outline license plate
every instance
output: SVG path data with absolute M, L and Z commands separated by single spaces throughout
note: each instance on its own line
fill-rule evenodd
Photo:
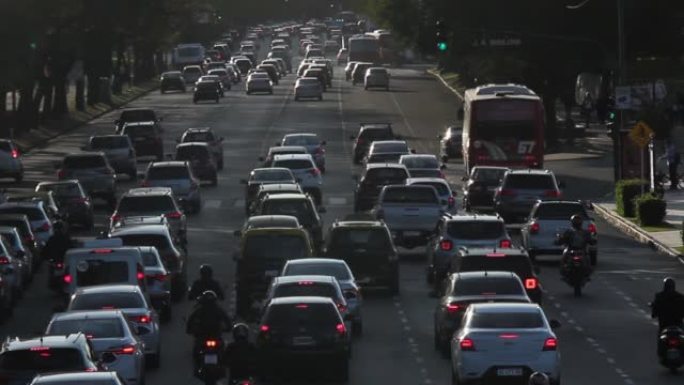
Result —
M 402 234 L 406 237 L 417 237 L 421 235 L 421 232 L 417 231 L 407 231 Z
M 271 278 L 276 277 L 279 275 L 279 271 L 277 270 L 268 270 L 264 272 L 265 277 Z
M 501 369 L 497 369 L 497 376 L 507 377 L 514 376 L 522 376 L 523 374 L 523 369 L 521 368 L 499 368 Z
M 302 336 L 300 337 L 294 337 L 292 341 L 293 346 L 310 346 L 315 344 L 315 342 L 313 338 L 309 336 Z
M 206 354 L 204 357 L 204 363 L 207 364 L 218 364 L 218 355 L 214 354 Z

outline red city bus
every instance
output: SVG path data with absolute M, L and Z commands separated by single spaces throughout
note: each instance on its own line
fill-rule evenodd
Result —
M 463 156 L 467 174 L 476 165 L 500 166 L 514 168 L 542 168 L 544 153 L 544 131 L 545 123 L 544 110 L 541 98 L 525 86 L 509 84 L 505 85 L 486 85 L 465 91 L 463 111 L 459 111 L 463 121 Z

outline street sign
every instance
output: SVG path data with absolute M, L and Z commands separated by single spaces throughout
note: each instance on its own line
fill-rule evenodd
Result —
M 638 146 L 642 148 L 646 147 L 649 143 L 654 133 L 652 129 L 643 121 L 639 121 L 630 131 L 628 135 L 633 142 Z
M 632 104 L 631 91 L 631 87 L 627 86 L 620 86 L 615 88 L 615 108 L 618 110 L 627 110 L 631 108 Z

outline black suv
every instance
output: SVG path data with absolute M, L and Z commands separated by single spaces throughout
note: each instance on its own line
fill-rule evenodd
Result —
M 511 272 L 493 271 L 476 271 L 452 274 L 445 282 L 442 290 L 443 294 L 436 306 L 434 314 L 434 347 L 446 357 L 450 355 L 449 343 L 454 332 L 460 328 L 463 315 L 470 304 L 475 303 L 507 302 L 529 303 L 530 300 L 520 279 L 517 275 Z
M 224 162 L 223 157 L 223 145 L 224 138 L 216 135 L 210 127 L 203 127 L 199 128 L 188 128 L 177 141 L 177 143 L 199 142 L 206 143 L 209 147 L 217 165 L 218 170 L 222 170 Z
M 525 249 L 501 248 L 460 248 L 456 256 L 451 259 L 450 269 L 450 273 L 459 273 L 475 271 L 506 271 L 515 273 L 523 283 L 528 296 L 536 303 L 541 304 L 542 300 L 542 288 L 536 274 L 537 268 L 533 267 L 532 263 Z
M 310 360 L 315 357 L 317 366 L 340 381 L 346 382 L 348 378 L 349 358 L 350 354 L 349 337 L 343 320 L 335 304 L 330 298 L 316 297 L 285 297 L 273 299 L 266 308 L 260 324 L 257 340 L 257 347 L 261 361 L 260 365 L 263 369 L 266 378 L 281 378 L 292 373 L 301 373 L 302 369 L 310 370 Z
M 157 117 L 155 113 L 152 109 L 148 108 L 129 108 L 123 110 L 120 115 L 118 119 L 114 121 L 116 129 L 116 133 L 120 134 L 123 128 L 126 123 L 147 122 L 151 122 L 158 126 L 162 119 Z
M 317 208 L 314 202 L 310 196 L 299 193 L 286 193 L 284 194 L 270 194 L 266 196 L 259 202 L 259 206 L 255 211 L 255 215 L 286 215 L 296 217 L 301 225 L 308 231 L 313 243 L 315 250 L 320 250 L 322 243 L 322 230 L 323 226 L 322 221 L 318 213 L 326 211 L 321 207 Z
M 193 174 L 200 180 L 209 180 L 212 186 L 217 186 L 218 182 L 217 165 L 215 162 L 215 158 L 211 152 L 210 147 L 205 143 L 190 142 L 178 144 L 176 147 L 175 161 L 187 161 L 190 165 Z
M 394 140 L 398 138 L 393 132 L 391 123 L 360 123 L 359 131 L 356 136 L 352 135 L 351 134 L 350 139 L 355 141 L 353 148 L 353 160 L 355 164 L 359 164 L 367 154 L 370 146 L 373 141 Z
M 128 136 L 132 142 L 137 156 L 154 156 L 159 161 L 163 160 L 164 156 L 164 147 L 161 127 L 155 123 L 151 122 L 137 122 L 135 123 L 125 123 L 122 129 L 121 133 Z
M 184 79 L 181 71 L 170 71 L 162 73 L 160 80 L 160 93 L 163 94 L 167 91 L 172 90 L 177 90 L 182 92 L 186 92 L 185 80 Z
M 465 182 L 463 186 L 463 206 L 466 211 L 471 212 L 485 212 L 494 210 L 494 203 L 493 199 L 495 191 L 500 185 L 504 175 L 510 169 L 503 167 L 481 166 L 476 166 L 471 169 L 470 176 L 464 176 L 462 180 Z
M 357 219 L 349 217 L 342 221 L 335 221 L 327 233 L 324 253 L 326 257 L 344 260 L 349 266 L 360 285 L 368 287 L 386 287 L 393 296 L 399 292 L 399 278 L 398 255 L 388 228 L 382 221 Z
M 34 377 L 39 374 L 55 372 L 92 372 L 104 369 L 95 362 L 95 357 L 92 347 L 85 334 L 78 333 L 64 336 L 46 336 L 30 339 L 9 339 L 4 343 L 0 352 L 0 376 L 3 380 L 2 383 L 19 385 L 30 384 Z
M 355 191 L 354 212 L 370 210 L 375 204 L 382 188 L 387 185 L 403 185 L 409 177 L 408 169 L 403 165 L 390 163 L 375 163 L 368 164 L 357 184 Z

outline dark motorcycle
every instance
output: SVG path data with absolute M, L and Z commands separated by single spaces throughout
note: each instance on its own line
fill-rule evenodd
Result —
M 564 281 L 574 289 L 574 295 L 579 298 L 582 294 L 582 287 L 590 280 L 591 270 L 586 260 L 587 256 L 586 250 L 572 249 L 566 248 L 563 253 L 563 258 L 561 264 L 561 278 Z
M 226 371 L 222 361 L 223 361 L 223 354 L 224 346 L 222 338 L 204 338 L 198 347 L 197 356 L 198 364 L 197 377 L 203 381 L 205 385 L 214 385 L 221 379 L 225 377 Z
M 684 329 L 677 326 L 671 326 L 663 329 L 658 338 L 658 356 L 661 365 L 667 368 L 674 373 L 684 364 Z

